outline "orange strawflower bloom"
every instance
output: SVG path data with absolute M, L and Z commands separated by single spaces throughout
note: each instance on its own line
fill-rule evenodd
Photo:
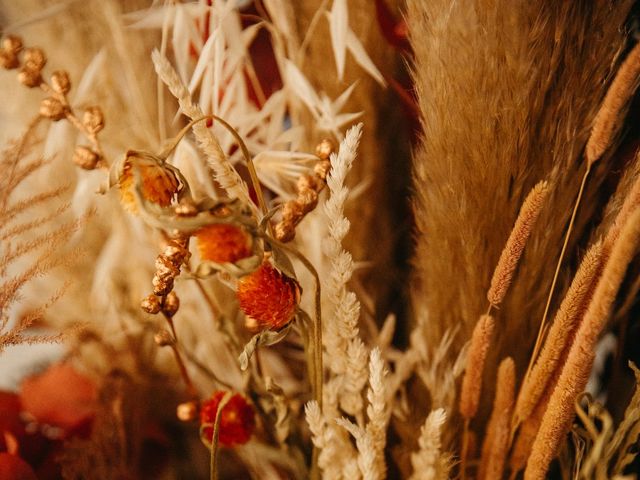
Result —
M 202 259 L 220 263 L 234 263 L 241 259 L 248 257 L 252 254 L 251 247 L 251 239 L 244 229 L 238 226 L 230 224 L 212 224 L 199 229 L 195 234 L 197 241 L 197 245 Z
M 218 440 L 219 439 L 220 444 L 230 447 L 236 445 L 241 445 L 247 443 L 256 427 L 254 409 L 241 394 L 234 394 L 229 400 L 223 408 L 220 419 Z M 219 405 L 226 392 L 224 391 L 215 391 L 211 398 L 203 402 L 200 414 L 200 418 L 201 424 L 214 424 Z M 211 442 L 214 430 L 213 426 L 208 426 L 203 429 L 204 436 Z
M 279 271 L 268 262 L 264 262 L 260 267 L 250 274 L 243 277 L 237 283 L 237 295 L 241 309 L 248 317 L 248 327 L 252 330 L 279 330 L 290 322 L 294 317 L 300 298 L 300 289 L 296 280 L 285 275 Z

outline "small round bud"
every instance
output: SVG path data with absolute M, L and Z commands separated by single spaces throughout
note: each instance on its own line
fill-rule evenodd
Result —
M 5 50 L 0 50 L 0 64 L 3 68 L 8 69 L 12 69 L 17 68 L 20 64 L 19 60 L 16 54 L 9 52 Z
M 24 67 L 26 68 L 21 69 L 18 75 L 18 81 L 22 84 L 30 88 L 33 88 L 39 86 L 42 80 L 41 76 L 39 71 L 36 71 L 32 69 Z
M 2 41 L 2 49 L 11 54 L 16 55 L 22 48 L 23 44 L 21 38 L 17 36 L 11 35 L 7 35 Z
M 45 55 L 43 51 L 39 48 L 26 48 L 24 51 L 24 64 L 27 69 L 35 71 L 39 73 L 45 65 L 47 60 Z
M 93 134 L 97 133 L 104 128 L 104 117 L 100 107 L 94 106 L 86 109 L 84 113 L 82 122 L 85 127 L 89 133 Z
M 86 146 L 77 146 L 74 151 L 73 158 L 73 162 L 83 169 L 88 170 L 92 170 L 96 167 L 98 162 L 100 158 L 98 154 Z
M 42 100 L 39 111 L 41 116 L 48 118 L 54 121 L 58 121 L 65 118 L 66 110 L 65 106 L 58 100 L 54 98 L 50 97 Z
M 197 215 L 198 211 L 195 205 L 189 202 L 182 202 L 176 206 L 174 211 L 177 215 L 187 217 L 193 216 Z
M 160 299 L 155 295 L 149 295 L 142 300 L 141 305 L 142 310 L 150 314 L 157 314 L 161 309 L 161 303 Z
M 174 337 L 166 330 L 163 329 L 157 332 L 154 336 L 154 340 L 157 345 L 161 347 L 174 345 L 175 341 Z
M 165 247 L 163 254 L 164 257 L 168 260 L 175 266 L 177 266 L 181 264 L 187 252 L 186 250 L 174 244 L 170 244 Z
M 316 155 L 323 160 L 328 160 L 331 154 L 334 152 L 335 148 L 333 142 L 329 139 L 323 139 L 316 147 Z
M 162 307 L 162 310 L 164 314 L 170 317 L 173 317 L 179 309 L 180 303 L 179 298 L 175 292 L 171 291 L 167 296 Z
M 53 90 L 61 94 L 65 95 L 69 92 L 71 88 L 71 84 L 69 76 L 67 72 L 62 70 L 53 72 L 51 76 L 51 85 Z
M 155 295 L 160 296 L 164 296 L 168 294 L 173 288 L 174 281 L 172 277 L 165 277 L 156 275 L 152 278 L 153 291 Z
M 178 405 L 176 411 L 177 417 L 180 421 L 185 422 L 193 421 L 197 419 L 199 415 L 199 410 L 197 402 L 189 401 L 190 402 L 185 402 Z
M 322 161 L 317 163 L 314 167 L 314 172 L 318 178 L 322 179 L 320 180 L 325 180 L 331 168 L 331 164 L 327 159 L 326 161 Z

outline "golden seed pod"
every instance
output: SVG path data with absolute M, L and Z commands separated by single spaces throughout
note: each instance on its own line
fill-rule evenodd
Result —
M 316 155 L 323 160 L 328 160 L 331 154 L 335 149 L 333 142 L 329 139 L 325 137 L 316 147 Z
M 25 67 L 18 73 L 18 81 L 22 84 L 30 88 L 33 88 L 39 86 L 42 80 L 42 78 L 39 71 L 35 71 L 35 70 Z
M 168 294 L 173 288 L 174 280 L 172 276 L 167 276 L 155 274 L 152 280 L 153 291 L 155 295 L 160 296 L 164 296 Z
M 161 347 L 174 345 L 175 340 L 171 333 L 164 329 L 157 332 L 154 336 L 154 340 L 157 345 Z
M 199 410 L 197 402 L 193 401 L 188 401 L 190 402 L 185 402 L 178 405 L 176 411 L 177 418 L 181 421 L 186 422 L 192 421 L 198 418 Z
M 96 134 L 104 128 L 104 117 L 102 112 L 100 108 L 96 106 L 93 106 L 86 109 L 83 115 L 83 124 L 89 133 Z
M 86 146 L 77 146 L 74 151 L 73 157 L 72 159 L 75 164 L 82 168 L 86 170 L 93 170 L 97 165 L 100 159 L 99 155 L 88 147 Z
M 64 105 L 58 100 L 54 98 L 50 97 L 42 100 L 39 111 L 41 116 L 48 118 L 54 121 L 58 121 L 65 118 L 66 113 L 66 109 Z
M 37 48 L 26 48 L 24 51 L 24 64 L 27 69 L 35 71 L 39 73 L 45 65 L 47 60 L 45 54 L 41 49 Z
M 179 309 L 180 303 L 179 297 L 177 295 L 173 290 L 167 296 L 162 307 L 162 310 L 164 314 L 170 317 L 173 317 Z
M 16 55 L 22 48 L 23 44 L 21 38 L 17 36 L 13 35 L 7 35 L 2 41 L 2 49 L 11 54 Z
M 318 162 L 314 167 L 314 172 L 317 177 L 324 181 L 326 178 L 331 168 L 331 164 L 330 161 L 326 160 L 324 161 Z
M 62 70 L 54 71 L 51 77 L 51 85 L 54 91 L 61 94 L 65 95 L 69 92 L 71 88 L 71 84 L 69 76 L 67 72 Z
M 17 68 L 20 64 L 19 60 L 16 54 L 12 53 L 2 49 L 0 52 L 0 64 L 3 68 L 8 69 L 12 69 Z
M 161 302 L 159 298 L 155 295 L 151 294 L 144 298 L 141 302 L 141 306 L 142 310 L 150 314 L 157 314 L 161 309 Z

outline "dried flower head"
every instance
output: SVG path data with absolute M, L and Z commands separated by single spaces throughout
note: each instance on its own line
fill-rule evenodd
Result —
M 96 168 L 100 159 L 100 156 L 88 146 L 77 146 L 74 151 L 72 159 L 75 164 L 82 168 L 86 170 L 92 170 Z
M 237 295 L 241 309 L 247 316 L 247 327 L 252 330 L 279 330 L 290 322 L 294 317 L 300 298 L 300 289 L 297 282 L 276 269 L 271 263 L 265 261 L 258 269 L 238 280 L 237 289 Z
M 136 182 L 134 168 L 139 171 L 142 182 L 141 193 L 145 200 L 164 207 L 170 206 L 182 187 L 174 171 L 167 167 L 161 162 L 147 155 L 141 155 L 137 152 L 129 151 L 126 155 L 118 182 L 120 188 L 122 204 L 131 212 L 137 212 L 137 207 L 135 194 Z
M 91 106 L 86 109 L 83 115 L 83 124 L 84 126 L 90 134 L 96 134 L 104 128 L 104 116 L 101 109 L 96 106 Z
M 13 35 L 7 35 L 2 41 L 2 50 L 13 55 L 17 55 L 20 51 L 22 49 L 23 43 L 20 37 Z
M 51 78 L 51 85 L 54 91 L 63 95 L 66 95 L 70 91 L 71 87 L 71 82 L 67 71 L 59 70 L 52 73 Z
M 42 82 L 42 78 L 40 72 L 26 68 L 20 70 L 18 77 L 18 81 L 22 84 L 30 88 L 38 87 Z
M 254 409 L 241 394 L 234 394 L 223 408 L 220 419 L 219 434 L 219 440 L 222 445 L 227 446 L 241 445 L 247 443 L 256 427 Z M 226 392 L 224 391 L 216 391 L 210 399 L 203 402 L 200 413 L 200 420 L 202 425 L 209 424 L 203 428 L 203 434 L 211 443 L 213 435 L 213 426 L 217 413 L 218 407 Z
M 60 100 L 52 97 L 49 97 L 42 100 L 39 111 L 42 116 L 46 118 L 50 119 L 54 121 L 58 121 L 65 118 L 66 113 L 66 109 Z
M 238 226 L 230 224 L 211 224 L 200 229 L 194 234 L 197 240 L 197 245 L 202 259 L 219 263 L 234 263 L 241 259 L 248 257 L 252 254 L 251 247 L 251 237 L 244 229 Z
M 175 345 L 175 338 L 168 331 L 163 329 L 157 332 L 154 336 L 154 340 L 157 345 L 161 347 L 170 346 Z
M 45 65 L 47 60 L 45 54 L 41 48 L 26 48 L 24 51 L 24 66 L 25 68 L 34 72 L 40 72 Z
M 179 298 L 175 292 L 171 290 L 168 294 L 162 306 L 163 313 L 169 317 L 173 317 L 177 312 L 179 308 L 180 304 Z
M 160 312 L 161 308 L 161 302 L 160 298 L 155 295 L 151 294 L 146 297 L 142 300 L 141 305 L 142 310 L 148 313 L 152 314 L 156 314 Z

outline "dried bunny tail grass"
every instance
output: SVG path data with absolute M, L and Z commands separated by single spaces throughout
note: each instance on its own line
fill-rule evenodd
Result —
M 628 220 L 613 248 L 583 320 L 580 325 L 559 378 L 558 383 L 552 394 L 525 471 L 525 480 L 544 479 L 551 462 L 556 454 L 575 414 L 574 403 L 576 399 L 586 386 L 595 356 L 595 349 L 598 338 L 605 325 L 609 313 L 627 268 L 635 253 L 640 239 L 640 212 L 636 212 Z
M 451 465 L 451 456 L 442 453 L 442 428 L 445 423 L 447 418 L 445 410 L 442 408 L 431 411 L 421 429 L 421 433 L 418 441 L 419 449 L 415 452 L 411 454 L 411 462 L 413 469 L 413 473 L 409 480 L 444 480 L 449 478 L 449 472 Z
M 478 409 L 479 402 L 482 385 L 482 376 L 486 357 L 491 341 L 495 325 L 494 317 L 488 315 L 482 315 L 475 326 L 472 336 L 466 363 L 466 367 L 461 388 L 459 409 L 464 419 L 468 421 L 474 417 Z
M 250 198 L 247 187 L 237 172 L 227 159 L 219 143 L 203 122 L 199 122 L 193 125 L 194 133 L 200 147 L 207 157 L 208 163 L 215 175 L 215 179 L 226 191 L 231 198 L 237 198 L 247 205 L 254 206 Z M 204 113 L 198 106 L 194 104 L 187 89 L 180 79 L 177 73 L 166 58 L 155 49 L 152 53 L 152 58 L 156 72 L 177 100 L 182 111 L 190 118 L 194 120 L 204 117 Z
M 496 390 L 492 412 L 487 427 L 482 449 L 481 463 L 478 478 L 491 480 L 502 478 L 506 459 L 509 447 L 510 427 L 510 420 L 514 404 L 515 386 L 515 364 L 512 358 L 508 357 L 501 362 L 498 368 Z
M 585 153 L 588 166 L 590 166 L 599 159 L 612 142 L 616 122 L 620 121 L 621 114 L 640 82 L 640 42 L 633 48 L 620 67 L 613 81 L 595 118 L 591 134 L 587 143 Z
M 609 253 L 620 235 L 622 230 L 632 214 L 640 204 L 640 174 L 638 174 L 624 199 L 619 211 L 616 215 L 610 229 L 607 233 L 604 239 L 604 247 L 605 253 Z M 637 159 L 640 159 L 640 150 L 637 155 Z
M 585 312 L 601 271 L 603 260 L 603 242 L 597 242 L 586 253 L 559 308 L 546 340 L 538 358 L 529 375 L 525 377 L 524 382 L 520 390 L 515 410 L 515 419 L 516 424 L 529 417 L 538 403 L 553 373 L 559 368 L 562 355 L 566 350 L 574 332 Z
M 490 288 L 487 293 L 487 298 L 491 305 L 495 306 L 501 303 L 511 283 L 514 273 L 527 241 L 548 195 L 549 189 L 546 180 L 535 185 L 526 198 L 521 208 L 511 233 L 501 254 L 493 275 Z

